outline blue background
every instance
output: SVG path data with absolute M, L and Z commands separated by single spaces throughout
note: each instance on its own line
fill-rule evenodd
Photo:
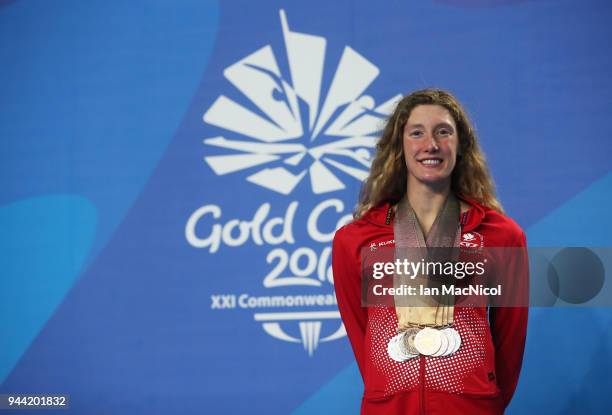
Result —
M 343 177 L 346 188 L 328 195 L 316 195 L 302 183 L 289 197 L 246 182 L 242 173 L 218 176 L 201 159 L 218 151 L 201 142 L 221 131 L 201 118 L 220 94 L 245 104 L 246 100 L 222 75 L 225 68 L 270 43 L 282 73 L 289 73 L 278 11 L 286 11 L 291 30 L 328 39 L 322 92 L 328 88 L 344 45 L 349 45 L 381 70 L 367 91 L 378 103 L 421 87 L 438 86 L 451 90 L 469 110 L 492 169 L 506 212 L 526 230 L 530 246 L 610 246 L 612 191 L 610 124 L 612 120 L 612 54 L 610 50 L 612 7 L 608 1 L 486 1 L 482 0 L 289 2 L 237 1 L 130 1 L 0 1 L 0 388 L 0 393 L 69 393 L 73 414 L 227 413 L 330 414 L 358 413 L 362 384 L 347 339 L 321 344 L 311 357 L 300 346 L 269 337 L 247 310 L 211 310 L 210 295 L 243 291 L 265 295 L 261 280 L 270 268 L 265 259 L 268 249 L 251 243 L 213 253 L 190 246 L 184 236 L 185 223 L 193 211 L 205 203 L 221 206 L 224 218 L 250 218 L 262 203 L 271 203 L 271 216 L 282 216 L 290 201 L 300 201 L 296 222 L 304 225 L 308 210 L 329 197 L 342 199 L 349 212 L 357 197 L 359 182 Z M 522 376 L 508 413 L 607 413 L 607 394 L 612 388 L 612 312 L 608 309 L 532 309 Z M 309 242 L 303 226 L 295 229 L 298 243 L 320 251 L 325 245 Z

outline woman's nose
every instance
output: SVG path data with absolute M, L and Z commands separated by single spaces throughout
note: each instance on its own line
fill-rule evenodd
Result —
M 439 150 L 439 147 L 437 142 L 435 138 L 432 134 L 428 134 L 426 137 L 426 142 L 427 146 L 426 150 L 431 152 L 435 152 Z

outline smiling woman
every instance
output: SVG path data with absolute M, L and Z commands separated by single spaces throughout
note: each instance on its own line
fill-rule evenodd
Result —
M 336 231 L 333 243 L 333 274 L 338 306 L 365 385 L 361 414 L 501 414 L 510 402 L 518 381 L 526 337 L 527 308 L 488 308 L 483 305 L 469 307 L 461 306 L 455 292 L 447 292 L 434 302 L 426 301 L 422 305 L 406 304 L 399 295 L 394 293 L 392 307 L 363 307 L 361 302 L 369 261 L 382 253 L 382 245 L 392 246 L 396 261 L 419 262 L 431 247 L 458 248 L 446 252 L 458 252 L 468 246 L 463 241 L 480 240 L 475 246 L 480 254 L 484 247 L 526 247 L 525 235 L 519 226 L 506 216 L 495 196 L 494 185 L 471 123 L 458 101 L 448 92 L 436 89 L 415 91 L 401 100 L 390 117 L 379 141 L 369 175 L 364 184 L 353 221 Z M 528 273 L 525 256 L 523 261 L 502 264 L 512 278 L 508 285 L 521 293 L 528 287 Z M 421 272 L 414 281 L 423 288 L 436 280 Z M 402 285 L 401 276 L 395 273 L 394 288 Z M 502 278 L 498 275 L 486 275 L 489 283 Z
M 418 174 L 417 164 L 412 162 L 415 156 L 412 152 L 420 141 L 433 146 L 429 149 L 417 147 L 423 151 L 421 157 L 437 152 L 433 158 L 442 157 L 440 145 L 445 144 L 444 149 L 448 153 L 447 145 L 456 145 L 455 157 L 451 154 L 445 154 L 452 157 L 454 163 L 446 173 L 453 171 L 450 176 L 451 184 L 455 192 L 470 197 L 476 201 L 502 214 L 503 208 L 496 198 L 494 184 L 485 161 L 485 157 L 479 146 L 474 129 L 464 109 L 452 95 L 445 91 L 434 89 L 427 89 L 414 92 L 401 100 L 390 117 L 377 144 L 375 157 L 372 164 L 369 176 L 365 182 L 354 218 L 359 218 L 369 209 L 387 200 L 395 205 L 405 195 L 408 185 L 408 173 Z M 423 123 L 429 123 L 427 130 Z M 429 182 L 435 185 L 435 179 Z M 425 139 L 418 140 L 419 136 Z
M 413 109 L 405 125 L 403 137 L 403 147 L 406 164 L 408 168 L 408 186 L 416 186 L 418 182 L 434 185 L 445 184 L 443 179 L 450 177 L 455 166 L 458 146 L 455 122 L 448 110 L 438 105 L 419 105 Z

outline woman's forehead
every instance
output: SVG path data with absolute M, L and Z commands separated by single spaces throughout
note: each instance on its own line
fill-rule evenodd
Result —
M 436 123 L 445 122 L 455 126 L 455 122 L 449 110 L 440 105 L 434 104 L 424 104 L 422 105 L 418 105 L 412 109 L 406 123 L 407 126 L 421 126 Z

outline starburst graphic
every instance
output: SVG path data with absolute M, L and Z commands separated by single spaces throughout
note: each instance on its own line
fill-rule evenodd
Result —
M 345 46 L 327 93 L 320 106 L 321 90 L 325 65 L 326 39 L 319 36 L 291 31 L 284 11 L 280 10 L 281 25 L 286 49 L 291 82 L 281 73 L 271 46 L 267 45 L 226 68 L 224 75 L 249 101 L 248 106 L 256 106 L 251 109 L 223 95 L 219 96 L 203 116 L 204 121 L 225 131 L 224 135 L 203 139 L 206 145 L 233 151 L 228 154 L 206 156 L 204 160 L 218 176 L 245 171 L 249 182 L 285 195 L 289 195 L 305 177 L 309 176 L 312 193 L 319 194 L 345 189 L 341 177 L 350 177 L 362 181 L 367 177 L 372 153 L 382 122 L 388 115 L 400 96 L 396 96 L 377 106 L 373 98 L 363 94 L 379 73 L 378 68 L 349 46 Z

